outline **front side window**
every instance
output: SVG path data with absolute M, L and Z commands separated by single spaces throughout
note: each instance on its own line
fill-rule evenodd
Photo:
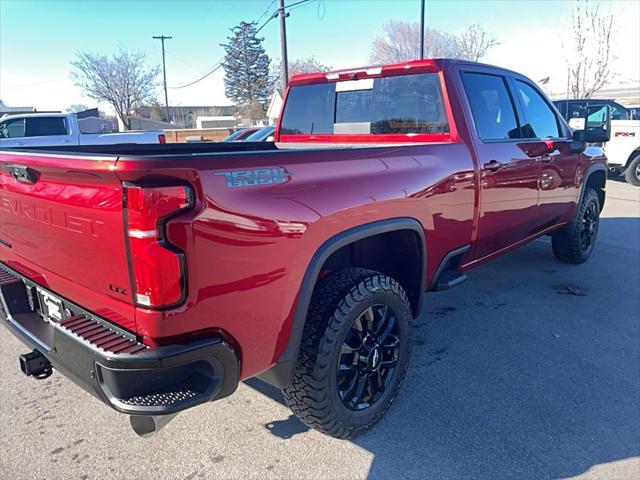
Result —
M 556 116 L 552 109 L 538 91 L 528 84 L 516 79 L 515 84 L 517 93 L 520 97 L 528 123 L 522 127 L 524 135 L 528 138 L 556 138 L 561 136 L 560 130 Z
M 478 136 L 483 140 L 503 140 L 521 137 L 512 101 L 507 88 L 505 77 L 490 74 L 472 73 L 467 72 L 462 75 L 465 92 L 468 98 Z
M 0 123 L 0 138 L 19 138 L 25 136 L 25 118 L 20 119 L 8 120 L 4 122 Z
M 67 135 L 66 119 L 63 117 L 32 117 L 26 119 L 26 128 L 25 132 L 27 137 L 51 136 L 60 135 Z

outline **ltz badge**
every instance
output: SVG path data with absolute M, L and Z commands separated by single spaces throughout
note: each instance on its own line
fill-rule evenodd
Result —
M 271 185 L 284 183 L 290 178 L 290 174 L 285 171 L 281 166 L 276 168 L 249 170 L 244 170 L 214 174 L 217 176 L 224 176 L 226 180 L 226 184 L 227 188 L 234 188 L 247 187 L 261 185 Z

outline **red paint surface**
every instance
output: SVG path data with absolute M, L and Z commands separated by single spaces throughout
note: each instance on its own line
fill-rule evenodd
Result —
M 414 62 L 410 68 L 391 66 L 386 71 L 391 74 L 419 69 L 442 72 L 443 91 L 450 117 L 451 137 L 432 144 L 417 144 L 355 149 L 293 150 L 189 156 L 182 158 L 107 158 L 93 159 L 62 156 L 0 154 L 0 239 L 12 244 L 13 248 L 0 244 L 0 260 L 65 297 L 137 333 L 150 345 L 173 342 L 213 331 L 222 332 L 240 350 L 243 378 L 262 372 L 275 363 L 286 346 L 291 322 L 303 277 L 313 255 L 327 239 L 350 228 L 379 220 L 401 217 L 415 218 L 424 228 L 428 251 L 427 284 L 446 253 L 465 244 L 472 246 L 463 268 L 468 268 L 567 221 L 573 213 L 585 170 L 591 163 L 604 161 L 598 154 L 569 154 L 567 141 L 555 141 L 551 153 L 547 145 L 530 142 L 483 143 L 474 135 L 468 106 L 460 86 L 456 63 Z M 195 207 L 167 222 L 166 239 L 185 253 L 188 294 L 183 305 L 162 312 L 133 306 L 130 289 L 125 296 L 110 290 L 108 285 L 130 286 L 122 208 L 122 185 L 122 181 L 144 183 L 188 183 L 195 193 Z M 228 189 L 223 172 L 282 167 L 290 175 L 285 183 Z M 30 165 L 40 176 L 36 185 L 20 184 L 10 176 L 5 164 Z M 494 174 L 480 169 L 492 157 L 507 163 L 509 167 Z M 326 81 L 324 74 L 295 77 L 291 83 Z M 543 163 L 543 154 L 553 156 Z

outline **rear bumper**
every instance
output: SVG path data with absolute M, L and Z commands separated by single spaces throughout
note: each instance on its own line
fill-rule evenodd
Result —
M 29 347 L 42 353 L 54 367 L 81 387 L 118 411 L 132 415 L 162 415 L 173 414 L 196 405 L 228 396 L 235 391 L 239 380 L 239 361 L 232 347 L 221 338 L 211 338 L 177 345 L 150 347 L 138 342 L 134 335 L 83 309 L 79 306 L 65 300 L 63 305 L 74 313 L 59 323 L 46 320 L 38 313 L 38 296 L 35 291 L 44 289 L 0 262 L 0 305 L 5 313 L 1 321 L 19 339 Z

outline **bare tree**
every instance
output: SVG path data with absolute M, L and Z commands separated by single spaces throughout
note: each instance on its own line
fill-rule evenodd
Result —
M 425 58 L 458 58 L 477 61 L 493 47 L 499 43 L 478 25 L 470 25 L 459 37 L 431 28 L 426 28 L 424 33 L 425 39 Z M 382 33 L 374 39 L 371 61 L 377 63 L 390 63 L 407 61 L 416 59 L 420 57 L 419 47 L 420 43 L 420 25 L 416 22 L 411 22 L 390 20 L 383 24 Z
M 592 6 L 588 0 L 576 0 L 572 14 L 572 31 L 573 51 L 568 61 L 569 71 L 569 83 L 573 98 L 590 98 L 607 83 L 612 74 L 612 66 L 614 59 L 612 51 L 614 17 L 613 13 L 603 14 L 599 13 L 599 5 Z
M 458 51 L 456 57 L 459 58 L 476 62 L 485 56 L 491 48 L 499 45 L 499 42 L 488 34 L 479 24 L 472 24 L 467 27 L 457 38 Z
M 154 99 L 157 85 L 156 78 L 159 73 L 159 67 L 146 67 L 145 54 L 138 52 L 129 52 L 121 50 L 111 57 L 87 52 L 77 52 L 75 60 L 70 63 L 75 68 L 71 75 L 73 81 L 78 86 L 92 99 L 109 103 L 113 108 L 127 130 L 131 128 L 131 119 L 136 108 Z
M 420 57 L 419 47 L 420 31 L 419 23 L 413 22 L 389 20 L 383 24 L 382 33 L 374 38 L 371 61 L 377 63 L 392 63 L 413 60 Z M 437 30 L 429 28 L 425 29 L 425 57 L 453 57 L 458 53 L 455 37 Z
M 313 56 L 301 59 L 295 59 L 288 62 L 288 69 L 289 77 L 299 74 L 321 72 L 325 72 L 331 70 L 332 68 L 321 63 Z M 274 83 L 274 87 L 279 90 L 282 90 L 281 79 L 281 66 L 280 62 L 274 62 L 271 73 L 271 77 Z

